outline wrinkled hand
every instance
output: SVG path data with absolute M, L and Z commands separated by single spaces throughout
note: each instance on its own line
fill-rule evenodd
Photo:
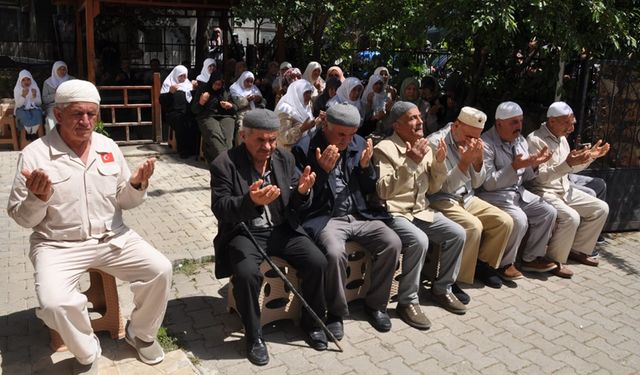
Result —
M 198 87 L 199 84 L 197 80 L 192 80 L 191 82 L 194 89 Z
M 522 168 L 530 167 L 535 168 L 540 165 L 548 161 L 553 156 L 553 152 L 549 150 L 547 146 L 544 146 L 538 153 L 529 155 L 526 159 L 522 154 L 517 154 L 511 164 L 516 171 Z
M 316 123 L 317 123 L 314 118 L 308 117 L 302 124 L 300 127 L 300 132 L 303 133 L 308 130 L 314 127 L 315 127 Z
M 424 157 L 428 152 L 430 147 L 427 138 L 421 138 L 416 140 L 413 145 L 409 142 L 405 142 L 406 144 L 406 155 L 417 164 L 420 164 Z
M 337 146 L 333 145 L 329 145 L 321 154 L 320 148 L 316 148 L 316 158 L 320 167 L 328 174 L 334 168 L 336 163 L 340 156 L 339 150 L 338 150 Z
M 37 94 L 36 90 L 35 89 L 31 89 L 32 97 L 32 98 L 36 98 Z
M 199 102 L 200 105 L 203 105 L 207 103 L 210 97 L 210 94 L 208 92 L 204 92 L 200 97 Z
M 463 163 L 467 166 L 478 162 L 478 160 L 482 161 L 483 153 L 483 144 L 481 139 L 471 139 L 466 146 L 458 146 L 458 150 L 460 154 L 461 163 Z
M 262 188 L 260 188 L 264 181 L 261 178 L 253 183 L 250 187 L 250 198 L 256 206 L 261 206 L 268 205 L 280 196 L 280 189 L 275 185 L 268 185 Z
M 21 97 L 22 95 L 22 97 L 26 97 L 28 93 L 29 89 L 27 88 L 23 88 L 22 91 Z
M 226 110 L 227 110 L 233 107 L 233 104 L 227 101 L 220 101 L 219 103 L 222 108 Z
M 169 89 L 169 92 L 173 94 L 173 93 L 177 92 L 178 88 L 178 85 L 171 85 Z
M 360 161 L 360 167 L 363 169 L 368 168 L 369 164 L 370 161 L 373 154 L 373 143 L 371 138 L 367 139 L 367 144 L 365 148 L 362 153 Z
M 149 158 L 141 164 L 131 176 L 129 181 L 132 186 L 137 189 L 147 189 L 149 178 L 153 175 L 155 166 L 156 158 Z
M 566 158 L 567 164 L 572 167 L 578 165 L 583 164 L 589 161 L 591 157 L 591 149 L 586 148 L 582 150 L 571 150 L 569 154 Z
M 594 146 L 590 149 L 591 158 L 594 159 L 599 158 L 607 154 L 610 148 L 609 144 L 601 140 L 598 140 Z
M 48 201 L 52 194 L 52 185 L 51 181 L 49 177 L 45 171 L 41 169 L 36 169 L 30 172 L 24 168 L 21 173 L 26 179 L 26 186 L 28 190 L 38 198 L 43 201 Z
M 445 160 L 447 151 L 447 146 L 445 140 L 444 142 L 444 138 L 440 138 L 436 151 L 435 157 L 438 162 L 442 162 Z
M 298 192 L 303 195 L 307 195 L 313 186 L 315 182 L 316 176 L 315 172 L 311 172 L 311 166 L 306 166 L 302 174 L 299 179 Z

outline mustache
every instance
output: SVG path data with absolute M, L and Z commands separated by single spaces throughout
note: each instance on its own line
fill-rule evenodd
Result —
M 521 133 L 521 129 L 515 129 L 513 132 L 513 134 L 519 134 Z

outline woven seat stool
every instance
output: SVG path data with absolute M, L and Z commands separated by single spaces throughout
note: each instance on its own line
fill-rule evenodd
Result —
M 260 317 L 261 326 L 264 326 L 275 321 L 290 319 L 298 326 L 301 316 L 302 305 L 300 301 L 277 274 L 269 265 L 265 260 L 260 264 L 260 271 L 263 276 L 263 280 L 259 295 Z M 297 270 L 282 259 L 277 257 L 271 257 L 273 261 L 297 290 L 300 291 L 300 282 L 297 274 Z M 233 293 L 233 279 L 229 284 L 227 299 L 227 308 L 229 312 L 236 311 L 237 313 L 236 302 Z
M 114 277 L 108 273 L 95 269 L 89 269 L 90 286 L 84 293 L 92 306 L 88 311 L 100 313 L 101 317 L 91 320 L 91 326 L 95 332 L 104 331 L 108 331 L 113 339 L 122 339 L 125 335 L 125 322 L 121 314 L 118 297 L 117 285 Z M 54 330 L 50 328 L 50 346 L 53 351 L 65 351 L 67 349 L 60 335 Z
M 370 272 L 372 268 L 372 261 L 369 252 L 362 246 L 356 242 L 352 241 L 348 241 L 345 245 L 345 249 L 348 259 L 348 263 L 346 271 L 347 277 L 345 287 L 345 296 L 347 302 L 365 298 L 370 286 Z

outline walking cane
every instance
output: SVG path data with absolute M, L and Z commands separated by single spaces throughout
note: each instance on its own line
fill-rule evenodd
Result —
M 264 249 L 258 244 L 255 238 L 243 221 L 240 225 L 242 229 L 248 236 L 250 240 L 270 266 L 278 275 L 297 298 L 299 298 L 303 306 L 312 317 L 316 323 L 318 323 L 323 330 L 330 339 L 336 345 L 340 352 L 344 352 L 335 336 L 332 334 L 324 323 L 313 310 L 301 295 L 273 261 L 266 253 Z

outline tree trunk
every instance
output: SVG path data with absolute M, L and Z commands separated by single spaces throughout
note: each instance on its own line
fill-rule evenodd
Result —
M 207 28 L 210 21 L 211 17 L 208 11 L 201 10 L 197 10 L 196 13 L 197 20 L 196 27 L 196 61 L 193 62 L 195 67 L 201 66 L 206 58 L 208 54 L 208 41 L 209 37 L 207 34 Z

